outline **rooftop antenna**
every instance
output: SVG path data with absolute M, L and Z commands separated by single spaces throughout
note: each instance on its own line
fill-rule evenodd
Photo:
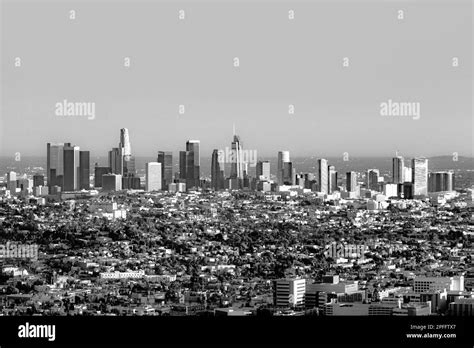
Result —
M 236 133 L 235 128 L 235 123 L 233 123 L 233 135 L 235 136 Z

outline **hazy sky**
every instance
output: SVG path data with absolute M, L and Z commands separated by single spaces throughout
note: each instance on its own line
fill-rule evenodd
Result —
M 118 144 L 120 127 L 129 128 L 133 154 L 146 156 L 156 154 L 158 150 L 183 151 L 187 139 L 201 139 L 201 155 L 210 156 L 212 149 L 230 146 L 233 122 L 245 148 L 258 150 L 261 155 L 275 155 L 278 150 L 290 150 L 293 155 L 335 156 L 347 152 L 354 156 L 391 155 L 397 150 L 406 155 L 437 155 L 450 154 L 473 155 L 472 1 L 447 0 L 443 1 L 270 1 L 36 1 L 0 0 L 2 4 L 0 155 L 12 156 L 16 151 L 26 155 L 45 155 L 47 142 L 71 142 L 99 157 Z M 95 102 L 96 114 L 94 121 L 80 116 L 62 117 L 55 115 L 55 104 L 66 99 L 72 102 Z M 420 102 L 421 118 L 380 116 L 380 104 L 389 100 L 403 102 Z M 452 57 L 459 57 L 459 67 L 452 68 Z M 288 115 L 288 104 L 295 105 L 295 115 Z M 15 57 L 22 58 L 22 67 L 14 67 Z M 131 57 L 130 69 L 123 66 L 125 57 Z M 288 20 L 288 10 L 295 10 L 295 20 Z M 185 20 L 178 20 L 179 9 L 185 10 Z M 349 57 L 349 68 L 342 67 L 343 57 Z M 240 59 L 240 68 L 233 67 L 234 56 Z M 70 10 L 76 10 L 76 20 L 69 20 Z M 178 115 L 179 104 L 185 105 L 185 114 Z M 404 20 L 397 19 L 399 9 L 404 10 Z

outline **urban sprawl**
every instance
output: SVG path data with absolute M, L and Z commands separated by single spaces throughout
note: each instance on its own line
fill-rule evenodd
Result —
M 187 140 L 185 151 L 179 151 L 179 172 L 173 170 L 173 152 L 159 151 L 155 162 L 146 163 L 144 176 L 137 175 L 128 129 L 120 130 L 119 146 L 109 152 L 108 166 L 90 165 L 90 153 L 68 143 L 48 144 L 46 169 L 17 173 L 10 170 L 0 184 L 0 315 L 200 315 L 205 316 L 382 315 L 414 316 L 433 315 L 474 316 L 473 187 L 455 187 L 455 173 L 451 171 L 429 172 L 427 158 L 414 158 L 409 161 L 400 156 L 392 158 L 392 170 L 388 177 L 376 169 L 341 174 L 325 159 L 317 159 L 315 173 L 298 173 L 291 160 L 289 151 L 279 151 L 275 176 L 270 173 L 270 161 L 257 161 L 256 152 L 243 149 L 239 136 L 234 135 L 230 148 L 212 152 L 210 180 L 201 176 L 199 140 Z M 255 165 L 256 176 L 249 176 L 249 166 Z

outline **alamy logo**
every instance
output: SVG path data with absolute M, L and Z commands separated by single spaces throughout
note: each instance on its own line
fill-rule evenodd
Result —
M 19 244 L 7 242 L 6 244 L 0 244 L 0 258 L 10 258 L 27 259 L 38 260 L 38 245 L 34 244 Z
M 239 151 L 226 147 L 225 150 L 218 150 L 218 162 L 222 164 L 227 163 L 236 163 L 239 157 L 242 164 L 248 164 L 252 167 L 256 166 L 257 162 L 257 150 L 252 150 L 242 149 Z
M 341 258 L 357 258 L 362 259 L 367 251 L 367 247 L 364 245 L 346 244 L 338 243 L 334 243 L 327 246 L 323 254 L 327 257 L 330 257 L 334 259 Z
M 395 102 L 390 99 L 386 102 L 382 102 L 380 105 L 380 116 L 392 116 L 411 117 L 415 120 L 419 119 L 421 115 L 421 108 L 419 102 Z
M 18 337 L 23 338 L 48 338 L 48 341 L 55 341 L 55 325 L 40 325 L 30 324 L 26 321 L 25 325 L 19 325 L 18 330 Z
M 70 102 L 65 99 L 61 102 L 57 102 L 55 105 L 55 112 L 56 116 L 87 116 L 88 119 L 91 120 L 95 119 L 95 102 Z

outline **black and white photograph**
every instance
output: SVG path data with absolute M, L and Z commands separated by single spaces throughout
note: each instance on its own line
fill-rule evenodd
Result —
M 282 344 L 292 347 L 318 344 L 346 346 L 474 346 L 474 285 L 473 0 L 0 0 L 0 347 L 35 346 L 256 346 Z

